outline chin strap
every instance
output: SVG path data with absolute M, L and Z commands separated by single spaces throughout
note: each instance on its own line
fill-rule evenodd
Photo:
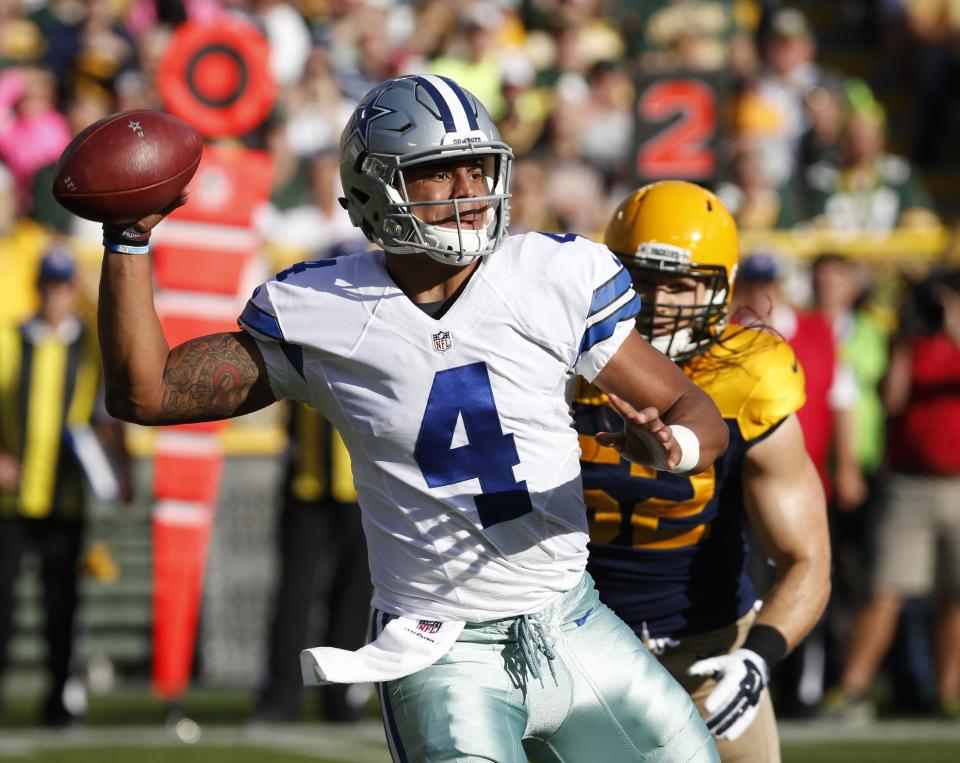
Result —
M 398 246 L 384 246 L 385 251 L 398 254 L 426 254 L 440 263 L 462 267 L 489 253 L 486 249 L 490 237 L 485 230 L 464 231 L 463 242 L 466 246 L 462 251 L 460 247 L 461 240 L 456 230 L 432 226 L 422 225 L 424 244 L 420 245 L 410 243 Z M 475 242 L 475 247 L 469 245 Z
M 421 224 L 421 228 L 426 244 L 443 252 L 430 251 L 426 252 L 439 261 L 460 266 L 467 265 L 482 255 L 490 239 L 486 230 L 446 228 Z

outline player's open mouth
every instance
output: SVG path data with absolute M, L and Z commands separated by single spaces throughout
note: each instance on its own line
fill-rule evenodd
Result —
M 461 212 L 459 219 L 460 227 L 467 229 L 479 230 L 485 226 L 487 209 L 474 210 L 476 211 Z M 457 216 L 450 216 L 432 224 L 439 227 L 457 228 Z

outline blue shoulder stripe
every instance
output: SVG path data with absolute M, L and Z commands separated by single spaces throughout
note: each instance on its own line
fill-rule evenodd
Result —
M 479 125 L 472 106 L 469 101 L 466 94 L 460 86 L 448 77 L 440 76 L 439 78 L 448 85 L 457 97 L 461 104 L 466 114 L 468 120 L 469 126 L 471 130 L 479 130 Z
M 634 319 L 640 310 L 640 297 L 634 294 L 634 297 L 620 308 L 605 319 L 589 327 L 585 333 L 580 346 L 579 355 L 588 350 L 598 343 L 612 336 L 618 324 L 623 321 Z
M 245 324 L 256 331 L 277 341 L 284 341 L 284 337 L 277 318 L 259 307 L 251 301 L 248 301 L 238 321 L 241 325 Z
M 594 290 L 588 316 L 589 317 L 601 311 L 621 297 L 632 287 L 632 280 L 627 270 L 622 267 L 617 273 L 601 286 Z
M 413 77 L 418 84 L 422 86 L 432 98 L 444 123 L 444 127 L 447 132 L 455 132 L 456 128 L 455 121 L 452 113 L 443 96 L 433 83 L 424 77 L 420 76 Z

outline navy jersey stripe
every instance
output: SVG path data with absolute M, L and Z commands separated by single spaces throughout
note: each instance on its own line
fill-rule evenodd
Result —
M 617 325 L 621 322 L 635 318 L 640 308 L 640 298 L 635 295 L 632 299 L 605 319 L 591 326 L 585 333 L 580 346 L 580 354 L 613 335 Z
M 601 286 L 594 290 L 588 316 L 589 317 L 603 310 L 622 296 L 633 285 L 629 273 L 622 267 L 617 273 Z
M 303 367 L 303 350 L 301 346 L 283 341 L 279 345 L 284 354 L 301 377 L 305 379 Z
M 443 76 L 438 77 L 447 84 L 455 94 L 462 105 L 467 117 L 470 129 L 473 130 L 479 130 L 478 122 L 474 113 L 472 105 L 461 87 L 452 80 Z
M 423 77 L 418 76 L 413 78 L 424 88 L 434 101 L 436 105 L 447 132 L 456 132 L 456 127 L 453 115 L 448 105 L 439 90 L 428 80 Z
M 256 305 L 252 301 L 248 301 L 238 321 L 242 327 L 245 324 L 260 333 L 273 339 L 280 341 L 284 341 L 284 337 L 277 318 Z

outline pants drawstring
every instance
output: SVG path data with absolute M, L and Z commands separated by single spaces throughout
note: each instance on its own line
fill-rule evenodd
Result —
M 540 654 L 546 657 L 551 676 L 557 682 L 554 662 L 556 654 L 542 624 L 534 617 L 525 614 L 516 618 L 513 627 L 516 639 L 530 674 L 543 685 L 543 679 L 539 668 Z

